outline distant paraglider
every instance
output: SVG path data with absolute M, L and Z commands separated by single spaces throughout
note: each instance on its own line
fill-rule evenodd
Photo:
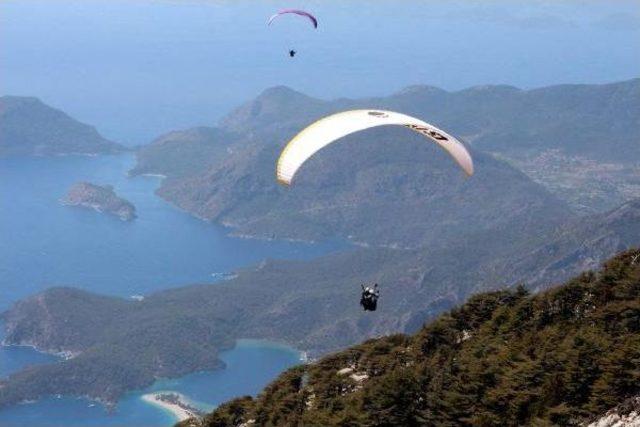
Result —
M 316 29 L 318 26 L 318 22 L 317 18 L 308 12 L 303 10 L 295 9 L 283 9 L 271 16 L 268 22 L 268 25 L 271 25 L 275 20 L 283 15 L 288 14 L 293 14 L 307 18 L 312 24 Z
M 268 25 L 271 25 L 275 20 L 284 15 L 291 14 L 295 15 L 300 16 L 309 20 L 315 29 L 318 27 L 318 22 L 317 18 L 308 12 L 303 10 L 295 9 L 283 9 L 278 12 L 270 17 L 268 21 Z M 291 58 L 294 58 L 297 52 L 291 48 L 288 53 Z
M 285 146 L 277 162 L 276 171 L 277 181 L 285 185 L 290 185 L 296 173 L 305 162 L 321 149 L 343 137 L 356 132 L 375 127 L 387 125 L 403 126 L 421 134 L 444 149 L 464 171 L 469 176 L 473 174 L 474 170 L 472 158 L 463 144 L 452 136 L 429 124 L 416 118 L 396 112 L 376 110 L 353 110 L 335 114 L 319 120 L 304 129 Z

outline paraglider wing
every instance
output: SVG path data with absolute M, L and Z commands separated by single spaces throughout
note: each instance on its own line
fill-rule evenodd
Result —
M 303 130 L 290 141 L 283 150 L 277 162 L 276 176 L 279 182 L 289 186 L 295 174 L 304 163 L 317 152 L 324 147 L 347 135 L 370 128 L 387 125 L 395 125 L 407 127 L 419 133 L 437 144 L 450 154 L 469 177 L 474 171 L 472 158 L 463 144 L 453 137 L 441 130 L 425 122 L 413 117 L 396 112 L 376 110 L 352 110 L 331 115 L 317 121 Z
M 274 20 L 279 17 L 285 14 L 294 14 L 308 18 L 311 22 L 315 29 L 318 27 L 318 21 L 316 17 L 309 13 L 303 10 L 295 9 L 284 9 L 271 16 L 268 22 L 268 25 L 271 25 Z

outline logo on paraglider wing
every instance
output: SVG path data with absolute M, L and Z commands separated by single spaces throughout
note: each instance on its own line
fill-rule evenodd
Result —
M 382 112 L 378 111 L 370 111 L 369 110 L 368 115 L 380 118 L 385 118 L 389 117 L 387 113 Z
M 424 135 L 440 141 L 448 141 L 448 138 L 440 133 L 432 129 L 422 126 L 409 124 L 407 127 Z

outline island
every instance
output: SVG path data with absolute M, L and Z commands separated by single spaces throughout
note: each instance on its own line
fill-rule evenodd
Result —
M 100 212 L 103 212 L 118 216 L 122 221 L 130 221 L 136 218 L 136 208 L 132 203 L 118 196 L 111 185 L 102 186 L 86 182 L 80 182 L 73 185 L 67 194 L 61 201 L 65 205 L 90 208 Z
M 159 392 L 142 395 L 142 399 L 148 403 L 154 405 L 171 412 L 175 416 L 178 421 L 183 421 L 192 418 L 198 418 L 203 416 L 204 412 L 186 402 L 186 398 L 181 394 L 173 392 Z

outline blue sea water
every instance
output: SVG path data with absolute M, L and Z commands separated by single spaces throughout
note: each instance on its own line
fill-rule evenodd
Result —
M 235 348 L 221 354 L 221 359 L 227 364 L 225 369 L 216 371 L 195 373 L 179 379 L 160 380 L 148 389 L 129 393 L 120 401 L 115 411 L 109 412 L 102 406 L 88 400 L 63 396 L 47 398 L 36 402 L 22 404 L 0 411 L 0 425 L 4 427 L 22 426 L 53 427 L 64 426 L 68 427 L 113 426 L 159 427 L 172 425 L 176 420 L 172 415 L 145 402 L 140 397 L 145 394 L 156 391 L 169 391 L 181 393 L 187 397 L 192 405 L 206 411 L 231 398 L 251 394 L 257 394 L 263 387 L 283 370 L 300 363 L 300 354 L 291 348 L 262 341 L 240 340 Z
M 48 363 L 52 363 L 58 360 L 58 358 L 54 356 L 38 352 L 29 347 L 10 347 L 0 346 L 0 379 L 29 366 Z M 4 329 L 2 324 L 0 321 L 0 343 L 4 338 Z
M 224 273 L 259 262 L 266 258 L 293 259 L 308 259 L 342 247 L 338 242 L 307 244 L 279 241 L 263 241 L 228 237 L 229 230 L 197 219 L 177 209 L 154 194 L 160 178 L 150 177 L 127 178 L 127 172 L 136 162 L 132 154 L 91 157 L 69 156 L 50 158 L 22 158 L 0 159 L 0 310 L 6 309 L 12 302 L 52 286 L 73 286 L 101 293 L 126 297 L 146 294 L 161 289 L 189 284 L 214 282 Z M 116 192 L 136 205 L 138 218 L 131 222 L 124 222 L 115 217 L 82 208 L 64 206 L 59 202 L 72 184 L 81 180 L 113 185 Z
M 161 132 L 198 125 L 212 125 L 232 108 L 272 85 L 287 85 L 312 95 L 323 97 L 357 97 L 388 94 L 411 84 L 427 84 L 454 90 L 482 84 L 509 84 L 527 88 L 563 83 L 599 83 L 638 77 L 640 70 L 640 2 L 636 0 L 526 0 L 405 0 L 400 3 L 396 0 L 231 0 L 2 0 L 0 10 L 0 94 L 34 95 L 82 120 L 97 126 L 106 136 L 128 144 L 146 143 Z M 287 16 L 267 27 L 267 18 L 281 7 L 300 7 L 316 13 L 320 25 L 315 31 L 306 20 Z M 293 60 L 286 53 L 292 47 L 299 52 Z
M 281 1 L 153 0 L 0 0 L 0 94 L 35 96 L 98 128 L 105 136 L 129 145 L 145 143 L 165 131 L 200 125 L 213 125 L 232 108 L 270 86 L 284 84 L 317 97 L 356 97 L 388 94 L 411 84 L 428 84 L 454 90 L 480 84 L 509 84 L 527 88 L 564 83 L 601 83 L 637 77 L 640 73 L 640 0 L 578 0 L 482 1 L 470 0 L 294 0 L 284 5 Z M 333 242 L 314 245 L 234 239 L 223 228 L 192 218 L 153 195 L 159 178 L 148 177 L 126 178 L 126 172 L 135 162 L 131 155 L 116 156 L 0 159 L 0 311 L 19 299 L 54 285 L 72 285 L 92 291 L 128 297 L 174 286 L 213 281 L 225 273 L 268 258 L 307 259 L 343 247 Z M 255 393 L 281 370 L 297 361 L 295 351 L 266 343 L 244 342 L 223 355 L 228 369 L 157 382 L 151 390 L 176 390 L 205 405 L 214 405 L 231 396 Z M 50 398 L 0 411 L 0 425 L 118 425 L 159 426 L 173 423 L 169 415 L 140 401 L 141 390 L 125 397 L 112 415 L 99 405 L 71 397 Z M 130 224 L 87 210 L 62 206 L 57 201 L 78 179 L 114 185 L 117 192 L 137 205 L 139 218 Z M 27 348 L 0 348 L 0 378 L 31 364 L 55 362 L 55 358 Z M 306 8 L 317 14 L 321 25 L 315 31 L 303 20 L 286 18 L 267 28 L 267 17 L 282 6 Z M 291 47 L 299 52 L 293 61 L 286 53 Z
M 0 159 L 0 310 L 4 310 L 17 300 L 56 285 L 75 286 L 91 291 L 128 298 L 183 284 L 215 282 L 223 274 L 267 258 L 306 259 L 342 248 L 344 244 L 337 242 L 310 244 L 230 238 L 227 230 L 191 217 L 154 195 L 160 179 L 153 177 L 128 178 L 126 174 L 136 161 L 132 154 L 118 156 L 33 158 Z M 193 374 L 180 379 L 159 381 L 151 389 L 130 394 L 121 401 L 115 413 L 107 413 L 103 407 L 75 397 L 53 397 L 0 411 L 0 425 L 75 425 L 79 426 L 116 425 L 156 426 L 169 425 L 174 421 L 172 416 L 140 400 L 141 394 L 154 390 L 178 391 L 208 408 L 234 396 L 257 393 L 263 385 L 285 368 L 299 362 L 299 354 L 292 349 L 263 342 L 242 341 L 236 348 L 222 354 L 228 369 Z M 60 205 L 59 200 L 73 183 L 81 180 L 113 185 L 117 193 L 132 201 L 137 207 L 139 218 L 129 223 L 91 210 Z M 56 362 L 57 357 L 39 353 L 29 347 L 0 347 L 0 379 L 31 365 Z

